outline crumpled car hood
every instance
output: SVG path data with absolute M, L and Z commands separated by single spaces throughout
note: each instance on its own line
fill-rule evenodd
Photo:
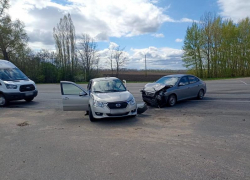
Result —
M 149 92 L 153 92 L 158 91 L 165 87 L 165 85 L 164 84 L 156 83 L 149 83 L 145 85 L 144 90 L 145 91 Z
M 126 91 L 122 92 L 118 92 L 102 93 L 92 93 L 92 94 L 96 100 L 103 102 L 124 102 L 128 100 L 133 98 L 133 96 L 130 92 Z

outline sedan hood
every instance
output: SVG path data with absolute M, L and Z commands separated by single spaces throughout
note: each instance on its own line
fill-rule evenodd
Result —
M 158 91 L 165 87 L 165 85 L 164 84 L 156 83 L 149 83 L 145 85 L 144 90 L 145 91 L 149 92 L 153 92 Z
M 126 91 L 122 92 L 118 92 L 102 93 L 92 93 L 92 94 L 97 101 L 108 102 L 121 102 L 128 101 L 128 100 L 133 98 L 133 96 L 130 92 Z

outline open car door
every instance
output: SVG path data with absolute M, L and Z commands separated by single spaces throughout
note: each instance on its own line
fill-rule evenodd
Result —
M 86 111 L 88 110 L 89 98 L 87 91 L 80 86 L 72 82 L 66 81 L 60 81 L 62 100 L 63 106 L 63 110 L 66 111 Z

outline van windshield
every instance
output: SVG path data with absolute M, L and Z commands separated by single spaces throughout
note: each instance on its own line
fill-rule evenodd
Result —
M 21 72 L 18 68 L 0 68 L 0 79 L 4 81 L 8 81 L 23 80 L 28 80 L 27 76 Z

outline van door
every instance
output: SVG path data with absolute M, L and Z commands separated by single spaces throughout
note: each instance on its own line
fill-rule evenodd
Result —
M 63 106 L 63 110 L 66 111 L 87 111 L 88 109 L 89 100 L 89 96 L 87 92 L 80 86 L 72 82 L 66 81 L 60 81 L 62 100 Z

